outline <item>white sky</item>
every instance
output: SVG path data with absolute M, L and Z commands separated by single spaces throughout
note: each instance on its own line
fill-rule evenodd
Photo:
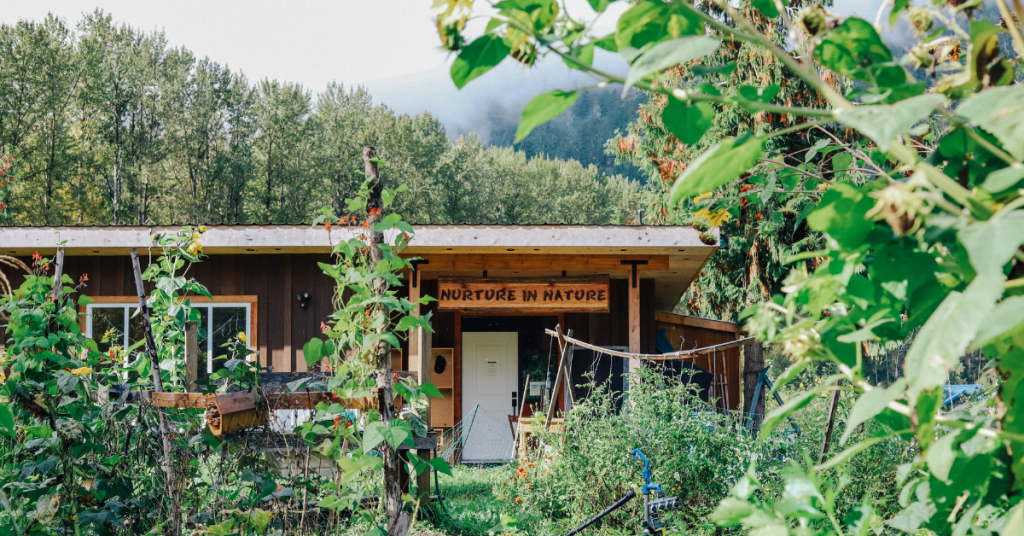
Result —
M 118 21 L 146 31 L 163 30 L 172 46 L 184 46 L 198 55 L 243 71 L 251 81 L 268 78 L 300 82 L 315 92 L 321 90 L 332 80 L 353 84 L 425 70 L 442 65 L 446 55 L 437 48 L 437 37 L 431 23 L 430 0 L 284 0 L 0 0 L 0 20 L 9 23 L 21 19 L 42 20 L 49 11 L 75 26 L 85 12 L 100 8 Z
M 85 12 L 100 8 L 118 21 L 146 31 L 162 30 L 172 46 L 184 46 L 200 57 L 206 56 L 233 69 L 241 69 L 251 81 L 267 78 L 299 82 L 315 92 L 320 91 L 333 79 L 348 85 L 445 68 L 447 53 L 440 50 L 430 0 L 22 0 L 0 0 L 0 22 L 11 23 L 21 19 L 42 20 L 50 11 L 74 27 Z M 588 15 L 593 13 L 585 0 L 570 0 L 570 7 Z

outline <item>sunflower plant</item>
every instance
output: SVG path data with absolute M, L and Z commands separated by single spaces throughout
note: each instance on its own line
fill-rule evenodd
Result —
M 782 387 L 811 365 L 833 372 L 824 382 L 794 397 L 766 417 L 762 437 L 816 397 L 839 390 L 855 401 L 843 434 L 821 461 L 793 469 L 793 488 L 782 497 L 765 497 L 754 478 L 743 480 L 714 515 L 715 522 L 764 534 L 865 534 L 877 525 L 908 534 L 923 530 L 941 534 L 1022 534 L 1024 528 L 1024 412 L 1016 405 L 1024 396 L 1024 111 L 1022 6 L 995 0 L 995 11 L 976 1 L 917 3 L 905 0 L 887 3 L 890 25 L 906 14 L 915 30 L 908 53 L 898 55 L 881 39 L 882 12 L 876 21 L 838 16 L 816 1 L 782 0 L 639 1 L 625 8 L 610 35 L 595 35 L 592 30 L 614 0 L 589 0 L 592 12 L 574 19 L 557 0 L 505 0 L 472 15 L 441 12 L 438 27 L 450 28 L 466 16 L 490 19 L 480 36 L 462 36 L 450 74 L 460 88 L 509 57 L 528 64 L 550 55 L 604 83 L 640 88 L 667 102 L 661 121 L 680 139 L 701 139 L 719 109 L 787 117 L 787 126 L 770 132 L 754 127 L 714 140 L 682 169 L 666 169 L 672 205 L 707 192 L 729 204 L 778 192 L 808 194 L 790 215 L 824 237 L 816 249 L 790 256 L 791 271 L 779 289 L 764 289 L 770 300 L 745 312 L 749 332 L 786 350 L 793 365 L 777 380 Z M 898 514 L 879 520 L 873 497 L 864 496 L 859 509 L 844 516 L 832 508 L 844 465 L 871 446 L 894 437 L 908 442 L 917 453 L 896 475 L 901 491 Z M 805 107 L 777 99 L 781 87 L 768 81 L 732 87 L 728 70 L 705 64 L 706 58 L 738 44 L 756 45 L 813 93 Z M 982 349 L 1000 378 L 997 393 L 969 410 L 946 408 L 943 387 L 967 350 Z M 864 346 L 906 341 L 918 329 L 906 357 L 903 377 L 887 385 L 872 384 L 865 375 Z M 846 134 L 813 146 L 801 165 L 770 158 L 770 139 L 821 128 Z M 569 108 L 584 89 L 541 94 L 525 106 L 517 139 Z M 630 67 L 622 77 L 594 65 L 595 47 L 618 54 Z M 739 193 L 718 190 L 744 177 L 760 177 Z M 678 83 L 680 70 L 700 75 L 697 83 Z M 817 153 L 831 151 L 827 169 Z M 878 424 L 869 435 L 859 424 Z

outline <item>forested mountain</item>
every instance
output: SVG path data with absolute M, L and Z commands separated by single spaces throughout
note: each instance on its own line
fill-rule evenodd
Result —
M 450 140 L 440 122 L 429 114 L 399 115 L 384 105 L 374 105 L 366 90 L 334 84 L 318 95 L 299 85 L 275 80 L 248 81 L 242 73 L 181 48 L 170 48 L 162 33 L 145 33 L 117 23 L 99 10 L 83 18 L 74 30 L 57 18 L 0 26 L 0 151 L 12 152 L 17 162 L 16 181 L 6 189 L 0 186 L 0 223 L 21 225 L 299 222 L 311 220 L 322 206 L 342 207 L 362 177 L 362 146 L 375 145 L 382 160 L 385 181 L 408 184 L 412 193 L 400 197 L 398 209 L 411 221 L 426 223 L 477 222 L 514 223 L 540 222 L 609 223 L 635 212 L 640 184 L 570 159 L 551 159 L 553 151 L 524 151 L 485 145 L 473 134 Z M 575 145 L 567 144 L 556 156 L 572 156 Z
M 531 156 L 545 155 L 549 157 L 565 159 L 574 158 L 586 165 L 592 164 L 605 174 L 619 174 L 642 182 L 646 181 L 647 175 L 632 164 L 616 163 L 616 156 L 605 151 L 605 142 L 616 135 L 619 130 L 623 131 L 636 118 L 639 107 L 648 101 L 646 93 L 631 89 L 623 98 L 621 86 L 609 86 L 581 93 L 576 103 L 556 118 L 536 128 L 524 140 L 513 146 Z M 495 103 L 485 116 L 487 125 L 486 130 L 480 129 L 481 135 L 488 143 L 499 146 L 512 146 L 518 125 L 519 114 Z

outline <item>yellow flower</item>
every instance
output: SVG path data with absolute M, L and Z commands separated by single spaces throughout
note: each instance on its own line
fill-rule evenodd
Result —
M 187 247 L 187 252 L 192 255 L 196 255 L 202 252 L 202 245 L 197 241 L 192 243 Z
M 709 212 L 710 207 L 706 207 L 694 213 L 695 217 L 705 220 L 711 227 L 719 227 L 730 219 L 730 215 L 725 209 L 714 212 Z
M 196 232 L 192 234 L 192 239 L 194 240 L 198 240 L 201 236 L 201 234 L 197 232 Z
M 201 233 L 205 233 L 206 231 L 206 227 L 205 225 L 201 225 L 199 228 L 199 232 Z
M 710 193 L 705 193 L 698 196 L 694 198 L 693 199 L 694 204 L 700 204 L 700 202 L 709 199 L 713 196 L 713 193 L 709 192 Z
M 77 376 L 82 376 L 84 375 L 92 372 L 92 369 L 88 367 L 83 367 L 72 370 L 71 373 Z
M 241 342 L 246 343 L 248 342 L 247 335 L 243 332 L 239 332 L 237 336 L 237 337 Z

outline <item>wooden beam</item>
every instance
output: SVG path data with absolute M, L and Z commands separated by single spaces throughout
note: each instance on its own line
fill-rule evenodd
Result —
M 620 265 L 620 261 L 625 258 L 633 260 L 646 260 L 648 264 L 639 266 L 641 271 L 669 271 L 669 255 L 623 255 L 559 255 L 537 254 L 461 254 L 423 255 L 424 259 L 429 260 L 429 264 L 420 266 L 421 271 L 432 274 L 455 271 L 478 272 L 485 270 L 492 271 L 542 271 L 597 272 L 604 273 L 629 271 L 629 266 Z
M 655 312 L 655 318 L 656 322 L 660 322 L 684 326 L 695 327 L 719 331 L 732 332 L 743 332 L 743 330 L 737 323 L 719 320 L 665 312 Z

